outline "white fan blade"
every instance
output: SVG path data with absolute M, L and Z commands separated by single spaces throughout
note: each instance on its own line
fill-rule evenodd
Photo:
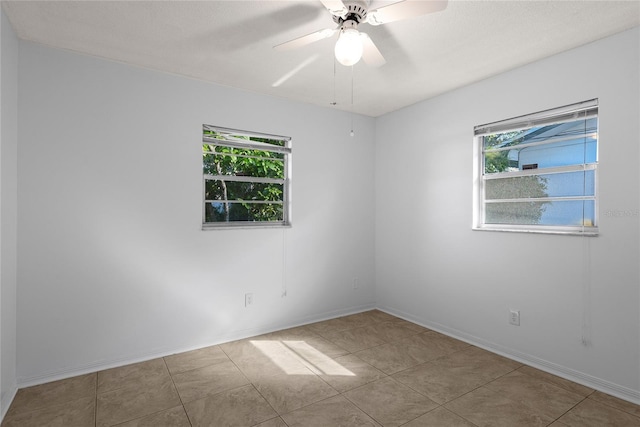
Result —
M 282 51 L 287 50 L 295 49 L 312 43 L 332 36 L 336 31 L 336 29 L 325 29 L 309 34 L 305 35 L 289 41 L 274 46 L 274 49 Z
M 436 12 L 446 9 L 448 0 L 407 0 L 396 3 L 368 12 L 367 17 L 367 22 L 372 25 L 379 25 L 404 19 Z
M 367 65 L 374 67 L 379 67 L 385 64 L 386 61 L 374 43 L 369 36 L 365 33 L 360 33 L 362 39 L 363 51 L 362 58 Z
M 345 17 L 348 11 L 347 7 L 344 4 L 341 0 L 321 0 L 322 3 L 332 15 L 343 17 Z

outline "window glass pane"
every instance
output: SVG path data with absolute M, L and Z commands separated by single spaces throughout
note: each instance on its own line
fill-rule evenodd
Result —
M 542 175 L 541 177 L 545 179 L 547 193 L 549 197 L 595 196 L 595 170 L 582 171 Z
M 283 147 L 285 146 L 285 141 L 283 140 L 265 138 L 255 137 L 251 137 L 249 138 L 251 141 L 255 141 Z
M 208 152 L 222 153 L 234 155 L 240 155 L 260 157 L 264 157 L 274 159 L 278 159 L 283 160 L 285 155 L 284 153 L 280 153 L 271 151 L 266 151 L 260 150 L 231 147 L 221 146 L 209 144 L 203 144 L 203 151 Z
M 523 170 L 533 165 L 538 169 L 563 166 L 593 163 L 596 161 L 596 142 L 595 138 L 580 138 L 541 145 L 525 147 L 507 151 L 507 157 L 511 165 L 518 170 Z
M 215 155 L 207 150 L 205 152 L 205 146 L 203 146 L 203 173 L 211 175 L 218 175 L 218 173 L 215 161 Z
M 216 151 L 205 151 L 203 147 L 203 170 L 205 174 L 216 175 L 233 175 L 263 177 L 280 179 L 284 179 L 284 163 L 283 156 L 285 154 L 253 150 L 244 150 L 228 147 L 214 147 Z
M 503 203 L 489 203 L 485 205 L 485 224 L 508 224 L 535 225 L 539 224 L 545 209 L 546 202 L 507 202 Z
M 598 100 L 594 99 L 584 102 L 512 118 L 475 127 L 474 132 L 481 164 L 474 184 L 480 204 L 474 204 L 474 228 L 482 229 L 484 225 L 501 225 L 501 227 L 486 227 L 486 229 L 508 229 L 516 231 L 552 232 L 574 232 L 587 231 L 591 234 L 596 233 L 596 172 L 598 164 Z M 589 230 L 579 230 L 581 226 L 594 227 Z
M 485 200 L 502 199 L 527 198 L 556 197 L 587 196 L 594 196 L 595 192 L 595 172 L 592 170 L 583 171 L 525 176 L 485 180 Z
M 203 136 L 206 137 L 215 138 L 221 141 L 238 141 L 257 142 L 285 148 L 286 143 L 285 139 L 269 138 L 257 136 L 251 136 L 248 134 L 244 134 L 241 132 L 234 131 L 230 129 L 223 131 L 219 127 L 217 131 L 205 128 L 203 131 Z
M 531 169 L 537 169 L 589 163 L 595 163 L 597 159 L 597 118 L 550 125 L 483 136 L 483 147 L 485 151 L 485 174 Z
M 203 143 L 202 147 L 203 159 L 204 196 L 203 207 L 203 228 L 222 223 L 238 223 L 239 225 L 263 222 L 267 225 L 289 225 L 289 190 L 290 186 L 288 174 L 291 150 L 289 137 L 226 128 L 203 124 Z
M 485 223 L 490 224 L 533 225 L 570 226 L 595 226 L 595 202 L 591 200 L 572 200 L 570 201 L 536 202 L 521 202 L 487 203 L 485 210 Z
M 274 203 L 273 204 L 261 203 L 229 202 L 207 202 L 205 205 L 205 222 L 229 222 L 240 221 L 244 222 L 263 221 L 283 221 L 283 205 Z
M 485 180 L 485 200 L 502 199 L 533 198 L 548 197 L 546 178 L 542 176 L 534 175 L 500 179 Z
M 545 210 L 540 224 L 549 225 L 591 226 L 595 225 L 595 203 L 593 200 L 577 201 L 555 201 L 545 206 Z
M 282 201 L 284 184 L 263 183 L 241 182 L 214 180 L 207 180 L 205 183 L 205 200 L 251 200 L 274 201 Z

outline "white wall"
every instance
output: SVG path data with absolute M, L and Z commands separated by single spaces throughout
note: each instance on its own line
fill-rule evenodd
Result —
M 292 325 L 370 308 L 374 305 L 374 119 L 356 116 L 356 137 L 349 137 L 350 116 L 346 113 L 263 96 L 49 48 L 20 41 L 18 204 L 18 380 L 22 386 L 163 354 L 190 349 Z M 293 228 L 201 231 L 201 131 L 203 123 L 293 137 Z M 244 308 L 244 293 L 254 293 L 254 306 Z M 353 290 L 352 279 L 358 277 L 360 288 Z M 288 296 L 280 297 L 284 286 Z
M 638 159 L 639 33 L 636 29 L 521 68 L 374 120 L 356 116 L 356 138 L 349 138 L 349 114 L 276 99 L 21 42 L 19 56 L 18 250 L 17 363 L 18 384 L 26 385 L 368 308 L 377 303 L 383 309 L 628 399 L 640 400 L 639 221 L 638 169 L 628 159 Z M 590 238 L 471 231 L 472 167 L 472 126 L 597 97 L 600 101 L 600 237 Z M 293 136 L 293 225 L 292 229 L 201 231 L 200 131 L 203 123 Z M 521 309 L 522 326 L 508 326 L 508 308 Z M 255 306 L 244 308 L 244 293 L 254 292 Z M 5 174 L 3 157 L 2 183 L 3 225 L 5 220 Z M 586 311 L 591 327 L 585 334 L 581 326 Z M 3 366 L 7 340 L 3 325 L 2 346 Z M 352 278 L 360 278 L 360 289 L 352 290 Z M 585 311 L 585 288 L 592 292 Z M 582 344 L 583 334 L 592 341 L 587 347 Z M 633 213 L 606 216 L 605 211 Z
M 639 32 L 638 28 L 549 58 L 381 117 L 376 122 L 376 274 L 378 306 L 391 312 L 636 402 L 640 402 L 639 217 L 639 175 L 636 161 L 639 157 Z M 599 154 L 600 236 L 595 238 L 568 236 L 472 231 L 473 126 L 586 100 L 599 97 L 600 150 Z M 508 309 L 521 310 L 521 327 L 508 325 Z M 590 326 L 583 334 L 583 318 Z M 583 335 L 591 344 L 582 344 Z
M 17 262 L 16 258 L 17 242 L 17 105 L 18 59 L 18 41 L 3 11 L 0 10 L 0 419 L 4 416 L 16 392 L 16 278 Z

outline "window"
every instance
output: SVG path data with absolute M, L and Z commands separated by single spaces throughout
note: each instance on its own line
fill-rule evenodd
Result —
M 211 228 L 241 226 L 286 226 L 290 225 L 289 210 L 289 167 L 291 151 L 289 137 L 276 136 L 203 125 L 203 228 Z
M 597 235 L 597 202 L 598 104 L 597 99 L 576 104 L 475 127 L 476 172 L 474 210 L 474 229 L 490 230 L 560 233 Z

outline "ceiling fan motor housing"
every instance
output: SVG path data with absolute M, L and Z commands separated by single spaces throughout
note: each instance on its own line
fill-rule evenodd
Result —
M 347 12 L 344 17 L 335 15 L 333 16 L 333 20 L 344 28 L 356 28 L 358 24 L 365 22 L 368 10 L 369 2 L 364 0 L 355 0 L 351 1 L 345 1 L 344 4 L 347 8 Z

